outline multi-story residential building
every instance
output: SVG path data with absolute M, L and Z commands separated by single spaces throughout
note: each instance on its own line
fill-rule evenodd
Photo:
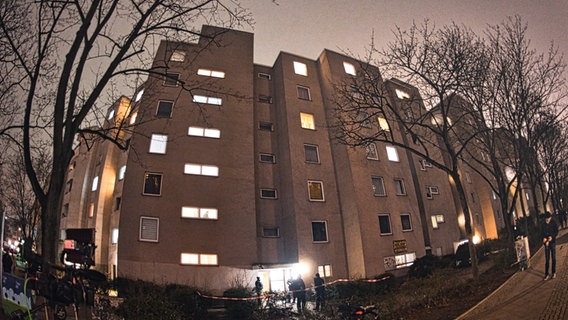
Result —
M 361 61 L 325 49 L 316 61 L 281 51 L 273 66 L 256 65 L 253 60 L 253 33 L 204 26 L 202 33 L 216 35 L 214 47 L 206 36 L 197 43 L 161 42 L 152 67 L 164 71 L 165 77 L 151 76 L 132 100 L 123 98 L 110 108 L 105 125 L 110 127 L 122 121 L 134 127 L 120 139 L 129 141 L 127 150 L 121 150 L 110 142 L 81 140 L 67 177 L 68 185 L 62 206 L 62 228 L 92 228 L 96 229 L 97 267 L 110 275 L 157 282 L 189 284 L 220 291 L 236 281 L 247 281 L 258 275 L 270 290 L 286 290 L 286 281 L 300 274 L 311 278 L 316 271 L 329 279 L 352 277 L 372 277 L 385 272 L 400 273 L 417 258 L 431 252 L 437 255 L 451 254 L 463 236 L 448 176 L 424 160 L 396 146 L 376 142 L 361 148 L 348 147 L 335 141 L 333 130 L 335 84 L 358 76 Z M 386 82 L 395 104 L 405 105 L 404 94 L 419 96 L 419 90 L 393 78 Z M 398 126 L 392 125 L 392 133 L 406 139 Z M 378 119 L 369 125 L 370 130 L 384 124 Z M 411 99 L 420 108 L 419 99 Z

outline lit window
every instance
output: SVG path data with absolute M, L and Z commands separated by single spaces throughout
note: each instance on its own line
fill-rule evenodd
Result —
M 388 160 L 394 162 L 399 162 L 399 158 L 398 156 L 397 149 L 394 147 L 390 146 L 386 146 L 387 156 Z
M 275 163 L 275 157 L 273 154 L 261 153 L 259 155 L 259 161 L 265 163 Z
M 318 146 L 314 145 L 312 145 L 304 144 L 305 157 L 305 161 L 309 163 L 319 163 L 319 157 Z
M 93 179 L 92 184 L 92 191 L 96 191 L 98 189 L 98 185 L 99 177 L 97 176 Z
M 444 223 L 445 221 L 444 216 L 442 215 L 432 215 L 431 218 L 433 229 L 438 229 L 440 223 Z
M 216 105 L 222 105 L 222 99 L 217 97 L 211 97 L 200 95 L 194 95 L 193 98 L 193 102 L 200 103 Z
M 386 119 L 382 117 L 378 117 L 378 119 L 379 127 L 384 131 L 390 131 L 390 127 Z
M 149 242 L 158 242 L 159 236 L 159 218 L 142 216 L 140 219 L 139 240 Z
M 195 175 L 214 176 L 218 176 L 219 174 L 219 168 L 216 166 L 209 165 L 191 164 L 185 164 L 184 169 L 184 173 L 186 174 Z
M 146 195 L 159 195 L 161 194 L 161 190 L 162 174 L 152 173 L 145 173 L 144 180 L 144 185 L 143 194 Z
M 277 191 L 274 189 L 260 189 L 260 197 L 264 199 L 277 199 Z
M 414 253 L 406 253 L 393 256 L 389 256 L 384 258 L 384 262 L 385 270 L 392 270 L 399 269 L 411 266 L 414 262 L 416 259 L 416 253 L 412 252 Z
M 355 76 L 356 74 L 355 66 L 352 64 L 347 62 L 343 62 L 344 69 L 346 73 L 351 75 Z
M 218 210 L 214 208 L 208 208 L 186 207 L 182 207 L 181 217 L 184 218 L 207 219 L 216 220 L 218 219 Z
M 174 73 L 167 73 L 165 74 L 164 85 L 169 86 L 177 86 L 179 83 L 179 78 L 180 74 Z
M 204 128 L 200 127 L 190 126 L 188 130 L 188 135 L 192 136 L 196 136 L 212 138 L 216 138 L 216 139 L 220 138 L 220 131 L 219 129 L 211 128 Z
M 180 50 L 175 50 L 172 54 L 170 60 L 170 61 L 179 62 L 183 62 L 185 59 L 185 52 Z
M 118 177 L 119 181 L 124 179 L 126 170 L 126 165 L 124 165 L 119 169 L 119 173 Z
M 327 242 L 328 240 L 327 227 L 327 221 L 312 221 L 312 232 L 313 242 Z
M 135 98 L 135 102 L 141 101 L 140 100 L 142 97 L 144 93 L 144 90 L 143 89 L 141 90 L 136 94 Z
M 166 153 L 166 149 L 168 137 L 167 135 L 157 134 L 152 134 L 150 143 L 149 152 L 150 153 L 160 154 L 164 154 Z
M 263 237 L 272 237 L 270 238 L 280 237 L 279 230 L 279 228 L 277 227 L 263 227 L 262 232 Z
M 382 214 L 378 216 L 379 221 L 380 233 L 382 235 L 388 235 L 392 234 L 392 231 L 390 221 L 390 216 L 387 214 Z
M 394 179 L 394 183 L 396 195 L 406 195 L 406 189 L 405 191 L 404 181 L 401 179 Z
M 171 117 L 171 115 L 173 107 L 173 102 L 169 101 L 159 101 L 156 113 L 156 116 L 160 118 L 167 118 Z
M 366 158 L 370 160 L 379 160 L 378 152 L 377 149 L 376 144 L 372 143 L 371 143 L 366 146 Z
M 213 77 L 218 78 L 225 78 L 225 72 L 212 70 L 206 69 L 198 69 L 197 74 L 203 76 Z
M 217 265 L 218 263 L 218 256 L 215 254 L 208 254 L 186 253 L 181 253 L 180 259 L 180 263 L 183 265 Z
M 272 123 L 266 122 L 259 122 L 259 129 L 265 131 L 274 131 L 274 127 Z
M 112 120 L 115 114 L 115 110 L 113 109 L 111 110 L 110 111 L 108 116 L 108 120 Z
M 315 127 L 314 118 L 313 114 L 304 113 L 300 113 L 301 121 L 301 127 L 305 129 L 315 130 Z
M 308 181 L 308 185 L 309 199 L 311 201 L 325 201 L 324 197 L 323 182 L 319 181 Z
M 310 89 L 307 87 L 301 86 L 297 86 L 297 95 L 299 99 L 306 100 L 311 100 Z
M 95 217 L 94 216 L 95 211 L 95 207 L 94 203 L 91 203 L 89 207 L 88 217 L 91 218 Z
M 318 272 L 322 278 L 332 277 L 332 270 L 331 265 L 327 264 L 323 265 L 319 265 L 318 268 Z
M 386 194 L 385 188 L 384 185 L 384 179 L 381 177 L 372 177 L 373 194 L 376 196 L 385 196 Z
M 136 123 L 137 115 L 138 113 L 136 112 L 132 114 L 130 120 L 129 124 L 132 125 Z
M 395 91 L 398 98 L 401 99 L 410 99 L 410 95 L 407 93 L 401 90 L 397 89 Z
M 112 231 L 111 240 L 111 244 L 116 244 L 118 243 L 119 229 L 117 228 L 113 228 Z
M 306 64 L 299 62 L 294 61 L 293 64 L 295 73 L 300 75 L 307 76 L 307 68 Z
M 401 221 L 402 231 L 412 231 L 411 217 L 410 214 L 401 214 Z

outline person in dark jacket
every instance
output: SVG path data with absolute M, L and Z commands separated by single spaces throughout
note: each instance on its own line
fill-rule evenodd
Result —
M 292 285 L 293 295 L 297 302 L 296 301 L 297 306 L 297 310 L 300 314 L 305 308 L 306 304 L 306 299 L 305 284 L 300 275 L 299 275 L 297 279 L 292 282 Z
M 321 278 L 319 273 L 315 274 L 314 282 L 316 301 L 316 305 L 315 309 L 320 311 L 324 304 L 325 300 L 325 291 L 324 280 Z
M 545 275 L 544 280 L 552 279 L 556 278 L 556 252 L 555 248 L 556 244 L 556 238 L 558 234 L 558 227 L 557 223 L 553 220 L 550 212 L 546 212 L 544 216 L 545 220 L 541 226 L 541 236 L 545 250 Z M 550 261 L 551 263 L 551 274 L 549 273 Z

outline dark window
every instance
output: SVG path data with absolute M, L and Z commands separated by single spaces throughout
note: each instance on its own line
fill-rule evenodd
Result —
M 264 229 L 263 227 L 263 237 L 278 237 L 280 236 L 279 232 L 279 228 L 277 227 L 269 228 L 265 227 Z
M 276 199 L 277 197 L 277 193 L 275 189 L 262 189 L 260 190 L 261 198 L 272 199 Z
M 65 193 L 67 193 L 71 191 L 73 183 L 73 181 L 71 178 L 68 182 L 67 180 L 65 191 Z
M 311 163 L 319 163 L 319 161 L 318 146 L 312 145 L 304 144 L 305 157 L 305 161 Z
M 311 100 L 310 94 L 310 90 L 308 87 L 298 86 L 297 85 L 297 90 L 298 98 L 304 100 Z
M 385 196 L 386 194 L 385 188 L 384 185 L 384 179 L 381 177 L 372 177 L 373 193 L 376 196 Z
M 406 195 L 406 191 L 404 185 L 404 183 L 402 179 L 394 179 L 395 188 L 397 196 L 398 195 Z
M 266 73 L 258 73 L 258 77 L 262 79 L 271 80 L 271 75 Z
M 313 221 L 312 224 L 312 229 L 313 241 L 316 242 L 326 242 L 328 241 L 327 228 L 327 222 L 325 221 Z
M 121 202 L 122 198 L 121 197 L 117 197 L 116 199 L 115 206 L 115 210 L 120 210 Z
M 258 99 L 259 102 L 268 103 L 272 104 L 272 97 L 263 95 L 260 95 Z
M 165 101 L 160 101 L 157 109 L 156 116 L 161 118 L 164 117 L 168 118 L 172 116 L 171 115 L 173 107 L 173 102 Z
M 162 174 L 149 173 L 145 173 L 144 182 L 144 187 L 143 194 L 150 195 L 159 195 L 161 194 L 161 190 Z
M 166 73 L 164 81 L 164 85 L 171 86 L 177 86 L 179 82 L 178 83 L 179 77 L 180 75 L 176 73 Z
M 412 229 L 411 220 L 411 216 L 408 214 L 402 214 L 401 216 L 401 220 L 402 230 L 405 231 L 411 231 Z
M 385 235 L 392 234 L 392 232 L 390 222 L 390 216 L 388 215 L 379 215 L 379 221 L 380 233 L 381 235 Z
M 64 204 L 63 209 L 62 207 L 62 211 L 61 213 L 62 217 L 66 217 L 68 214 L 69 208 L 69 204 Z
M 275 163 L 275 156 L 272 154 L 267 154 L 261 153 L 259 156 L 259 160 L 260 162 L 269 163 Z
M 273 131 L 273 124 L 269 122 L 259 122 L 259 128 L 260 130 L 269 131 Z

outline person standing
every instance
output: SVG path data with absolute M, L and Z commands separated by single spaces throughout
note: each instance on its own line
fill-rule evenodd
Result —
M 297 279 L 294 281 L 293 286 L 293 290 L 294 288 L 293 294 L 296 300 L 297 308 L 298 313 L 301 313 L 305 308 L 306 303 L 306 299 L 305 284 L 301 277 L 301 275 L 299 275 Z
M 319 311 L 323 306 L 325 302 L 325 291 L 324 280 L 321 278 L 319 273 L 315 274 L 314 282 L 316 301 L 316 305 L 315 309 Z
M 553 279 L 556 277 L 556 252 L 555 248 L 556 244 L 556 238 L 558 234 L 558 227 L 557 223 L 553 220 L 550 212 L 546 212 L 544 216 L 545 220 L 542 224 L 541 229 L 541 236 L 545 250 L 545 275 L 544 280 Z M 551 265 L 551 275 L 549 272 L 550 263 Z
M 257 277 L 255 283 L 255 289 L 254 289 L 256 294 L 258 298 L 257 299 L 259 306 L 261 303 L 261 299 L 260 297 L 263 289 L 263 285 L 260 279 L 260 277 Z
M 3 267 L 3 272 L 10 273 L 12 273 L 13 267 L 13 259 L 9 251 L 9 249 L 5 249 L 3 253 L 2 261 Z

